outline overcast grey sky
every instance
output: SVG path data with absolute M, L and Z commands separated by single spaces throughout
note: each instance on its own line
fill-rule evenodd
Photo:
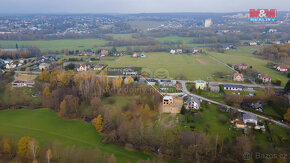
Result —
M 152 12 L 156 13 L 161 12 L 226 12 L 247 11 L 251 8 L 255 9 L 259 8 L 268 9 L 276 9 L 286 11 L 290 11 L 290 0 L 0 0 L 0 13 L 148 13 Z

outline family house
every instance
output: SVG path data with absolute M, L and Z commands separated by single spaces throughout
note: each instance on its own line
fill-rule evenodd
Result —
M 243 91 L 244 87 L 245 86 L 240 85 L 226 84 L 222 85 L 224 86 L 224 90 L 239 91 Z
M 199 100 L 195 97 L 190 97 L 187 101 L 187 109 L 196 109 L 196 110 L 200 108 L 200 103 L 201 105 L 200 101 L 201 100 Z
M 129 84 L 134 82 L 134 80 L 131 76 L 127 76 L 124 80 L 125 85 L 126 84 Z
M 176 50 L 172 49 L 170 51 L 171 54 L 176 54 Z
M 109 51 L 104 49 L 102 50 L 101 51 L 101 56 L 104 57 L 109 55 Z
M 195 80 L 195 88 L 198 89 L 199 88 L 203 90 L 205 89 L 207 85 L 206 81 L 201 80 L 197 80 L 196 82 Z
M 261 104 L 257 102 L 258 103 L 253 103 L 251 104 L 251 108 L 255 110 L 260 111 L 262 112 L 263 110 L 262 104 Z
M 101 71 L 104 67 L 104 64 L 98 64 L 94 66 L 93 69 L 93 70 L 97 71 Z
M 235 122 L 235 126 L 238 128 L 245 128 L 246 127 L 244 122 L 242 120 L 238 120 L 238 118 Z
M 164 96 L 163 99 L 163 104 L 165 105 L 169 105 L 173 104 L 173 97 L 171 96 Z
M 183 50 L 181 49 L 176 49 L 176 53 L 178 54 L 182 54 Z
M 13 63 L 8 63 L 10 64 L 6 64 L 5 68 L 8 69 L 13 69 L 17 67 L 17 65 Z
M 244 79 L 243 74 L 239 73 L 234 73 L 233 75 L 233 79 L 234 81 L 238 81 L 239 82 L 244 81 Z
M 249 69 L 248 68 L 247 64 L 241 63 L 243 64 L 238 64 L 234 65 L 234 69 L 241 70 L 239 71 L 245 70 Z
M 170 86 L 175 86 L 176 85 L 176 81 L 172 80 L 159 80 L 158 83 L 159 86 L 167 87 Z
M 147 56 L 143 53 L 141 53 L 140 57 L 142 58 L 146 58 Z
M 253 123 L 256 127 L 258 120 L 258 119 L 256 115 L 248 113 L 244 113 L 243 116 L 243 120 L 244 124 L 248 125 L 252 125 Z
M 50 64 L 46 63 L 42 63 L 39 65 L 39 69 L 42 70 L 47 70 L 49 68 Z
M 249 45 L 252 46 L 257 46 L 257 42 L 250 42 Z
M 157 81 L 154 79 L 147 79 L 148 84 L 152 86 L 156 84 Z
M 220 87 L 218 83 L 212 82 L 211 81 L 208 85 L 211 92 L 219 92 L 220 91 Z
M 132 57 L 136 57 L 134 58 L 140 57 L 140 54 L 135 52 L 136 53 L 133 53 Z
M 270 83 L 271 81 L 271 77 L 269 75 L 265 74 L 258 74 L 258 79 L 262 80 L 263 83 Z
M 83 71 L 87 71 L 89 69 L 89 65 L 78 65 L 77 68 L 78 73 L 79 72 Z
M 278 66 L 276 69 L 281 72 L 287 72 L 288 71 L 287 66 Z
M 182 89 L 181 85 L 182 84 L 178 83 L 176 85 L 176 90 L 179 91 Z
M 19 63 L 23 64 L 25 61 L 22 57 L 20 60 L 19 58 Z

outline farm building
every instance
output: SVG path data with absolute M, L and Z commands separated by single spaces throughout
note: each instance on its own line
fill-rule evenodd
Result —
M 224 90 L 240 91 L 243 91 L 244 90 L 244 86 L 240 85 L 226 84 L 222 85 L 224 86 Z
M 15 80 L 17 81 L 13 81 L 11 85 L 13 86 L 11 87 L 33 87 L 35 83 L 34 81 L 25 81 Z

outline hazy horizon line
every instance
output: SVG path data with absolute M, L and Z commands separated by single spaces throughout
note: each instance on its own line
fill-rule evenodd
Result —
M 147 14 L 187 14 L 196 13 L 209 14 L 213 13 L 218 14 L 223 14 L 240 13 L 246 13 L 250 11 L 244 11 L 226 12 L 211 12 L 205 11 L 207 12 L 135 12 L 129 13 L 131 12 L 126 13 L 120 12 L 105 12 L 95 13 L 87 12 L 89 13 L 66 12 L 62 12 L 44 13 L 40 13 L 34 12 L 36 13 L 1 13 L 0 11 L 0 15 L 130 15 Z M 290 10 L 288 11 L 281 11 L 277 10 L 277 12 L 290 12 Z

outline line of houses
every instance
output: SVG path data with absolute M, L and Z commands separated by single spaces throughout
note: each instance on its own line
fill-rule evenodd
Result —
M 77 65 L 77 70 L 78 72 L 85 71 L 93 70 L 96 71 L 100 71 L 104 69 L 105 67 L 105 65 L 103 64 L 91 65 L 93 66 L 85 64 L 84 64 L 81 64 Z

